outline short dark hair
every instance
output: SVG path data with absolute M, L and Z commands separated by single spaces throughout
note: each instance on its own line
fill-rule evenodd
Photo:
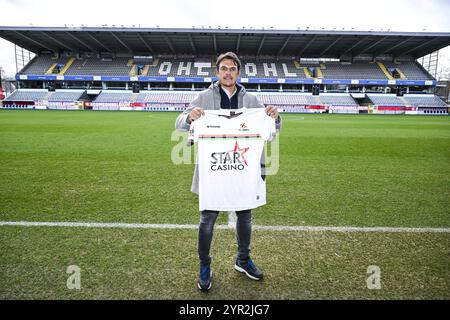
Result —
M 227 52 L 220 55 L 219 56 L 216 61 L 216 66 L 217 70 L 219 70 L 219 66 L 222 61 L 222 60 L 227 59 L 233 60 L 235 64 L 238 68 L 239 71 L 241 67 L 241 63 L 238 57 L 235 53 L 231 52 Z

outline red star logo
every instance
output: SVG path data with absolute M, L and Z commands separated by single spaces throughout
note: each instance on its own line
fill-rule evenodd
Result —
M 248 166 L 246 159 L 245 160 L 244 155 L 249 149 L 249 147 L 244 148 L 240 148 L 237 141 L 236 141 L 235 145 L 234 150 L 231 151 L 234 152 L 239 152 L 241 158 L 245 164 L 246 165 Z

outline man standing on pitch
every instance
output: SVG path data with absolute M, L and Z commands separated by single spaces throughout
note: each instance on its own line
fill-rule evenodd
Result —
M 196 99 L 192 101 L 190 107 L 183 112 L 176 120 L 176 128 L 181 131 L 188 131 L 192 122 L 204 115 L 204 110 L 234 109 L 247 108 L 264 108 L 264 105 L 259 102 L 256 96 L 246 92 L 245 88 L 237 82 L 240 72 L 241 64 L 238 56 L 230 51 L 219 56 L 216 62 L 216 74 L 218 81 L 213 84 L 207 89 L 199 93 Z M 252 226 L 252 210 L 246 210 L 236 211 L 237 221 L 236 227 L 237 231 L 238 251 L 235 267 L 237 271 L 245 273 L 248 277 L 254 280 L 261 280 L 263 277 L 263 272 L 255 265 L 250 257 L 250 246 Z M 214 225 L 219 212 L 211 210 L 204 210 L 200 212 L 200 220 L 198 238 L 198 250 L 200 261 L 200 270 L 198 282 L 198 288 L 202 290 L 209 290 L 211 287 L 211 278 L 212 276 L 210 250 Z M 269 106 L 264 110 L 268 115 L 276 120 L 276 128 L 280 130 L 281 124 L 281 119 L 277 110 L 274 106 Z M 198 167 L 196 164 L 191 191 L 195 193 L 199 192 Z

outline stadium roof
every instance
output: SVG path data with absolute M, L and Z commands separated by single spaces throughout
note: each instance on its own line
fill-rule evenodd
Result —
M 34 53 L 49 51 L 57 52 L 66 51 L 76 52 L 81 51 L 123 53 L 135 54 L 212 55 L 227 51 L 234 51 L 241 55 L 258 56 L 291 56 L 309 58 L 339 58 L 344 55 L 356 56 L 364 54 L 373 56 L 388 55 L 418 58 L 450 45 L 450 32 L 392 32 L 370 31 L 282 30 L 243 29 L 177 28 L 122 28 L 100 27 L 34 27 L 0 26 L 0 37 Z

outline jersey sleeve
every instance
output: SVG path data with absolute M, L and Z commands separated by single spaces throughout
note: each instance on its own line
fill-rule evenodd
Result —
M 271 141 L 272 141 L 275 136 L 277 132 L 276 127 L 276 120 L 273 118 L 264 113 L 264 132 L 263 136 L 264 140 Z
M 188 145 L 191 145 L 197 142 L 198 142 L 198 138 L 201 131 L 204 126 L 205 118 L 204 120 L 205 116 L 202 116 L 196 120 L 191 122 L 189 130 L 188 141 Z
M 269 117 L 270 122 L 269 125 L 270 136 L 268 140 L 268 141 L 272 141 L 274 137 L 275 137 L 277 133 L 276 124 L 276 119 Z

